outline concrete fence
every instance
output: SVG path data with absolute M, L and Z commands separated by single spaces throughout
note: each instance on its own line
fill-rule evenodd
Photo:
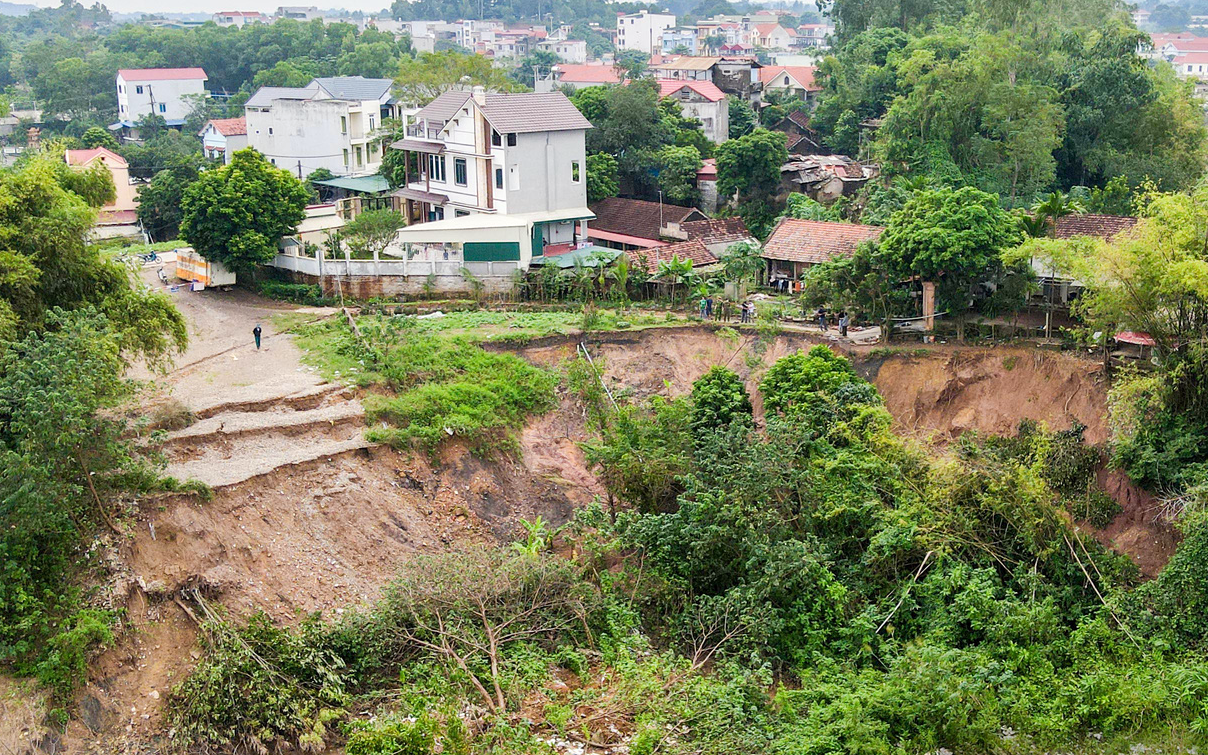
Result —
M 326 295 L 341 292 L 345 295 L 360 298 L 427 292 L 472 293 L 472 285 L 461 272 L 463 268 L 482 283 L 486 293 L 506 292 L 511 289 L 518 262 L 470 262 L 391 259 L 362 260 L 307 257 L 278 254 L 271 265 L 290 274 L 294 280 L 320 285 Z

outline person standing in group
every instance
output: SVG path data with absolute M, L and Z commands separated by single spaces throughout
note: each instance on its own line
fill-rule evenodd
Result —
M 838 322 L 840 337 L 847 337 L 848 332 L 849 320 L 848 314 L 844 311 L 840 311 Z
M 260 351 L 261 345 L 262 329 L 259 323 L 253 329 L 252 333 L 253 333 L 256 349 Z
M 708 295 L 706 298 L 706 319 L 713 319 L 714 311 L 714 301 L 712 296 Z
M 699 302 L 699 315 L 702 320 L 706 318 L 707 304 L 707 300 L 703 296 Z

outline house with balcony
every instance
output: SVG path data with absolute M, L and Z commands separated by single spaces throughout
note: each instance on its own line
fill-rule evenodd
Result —
M 514 263 L 510 269 L 526 269 L 531 258 L 576 249 L 587 244 L 586 221 L 594 217 L 587 207 L 585 134 L 593 126 L 562 93 L 488 93 L 480 89 L 446 91 L 417 113 L 404 138 L 389 146 L 408 153 L 404 185 L 393 193 L 408 224 L 399 234 L 399 244 L 409 260 L 433 258 L 443 261 Z
M 245 104 L 245 119 L 248 144 L 259 151 L 276 166 L 289 170 L 301 178 L 318 169 L 325 168 L 340 176 L 357 176 L 373 174 L 379 170 L 384 149 L 378 132 L 384 119 L 398 116 L 398 104 L 392 94 L 393 80 L 347 76 L 315 78 L 305 87 L 261 87 Z

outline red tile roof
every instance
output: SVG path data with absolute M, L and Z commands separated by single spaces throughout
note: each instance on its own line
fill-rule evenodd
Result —
M 832 222 L 815 221 L 786 218 L 779 221 L 764 246 L 762 256 L 767 259 L 813 264 L 825 262 L 838 256 L 851 255 L 862 242 L 878 238 L 884 230 L 884 227 Z
M 246 117 L 237 117 L 239 118 L 219 119 L 212 119 L 206 125 L 212 125 L 217 132 L 225 136 L 243 135 L 247 134 Z
M 712 102 L 717 102 L 725 98 L 726 94 L 714 84 L 707 81 L 680 81 L 669 79 L 662 79 L 658 80 L 660 90 L 660 97 L 667 97 L 684 89 L 689 89 Z
M 98 147 L 93 149 L 65 150 L 65 161 L 68 165 L 83 166 L 102 156 L 106 156 L 112 159 L 116 164 L 123 165 L 128 165 L 127 161 L 120 155 L 104 147 Z
M 620 79 L 615 67 L 607 65 L 591 65 L 559 64 L 557 68 L 559 81 L 591 83 L 619 83 Z
M 1194 38 L 1190 39 L 1178 39 L 1169 41 L 1179 53 L 1198 52 L 1203 52 L 1208 51 L 1208 38 Z
M 1093 214 L 1083 214 L 1067 215 L 1056 220 L 1053 230 L 1053 237 L 1063 239 L 1078 237 L 1091 237 L 1109 240 L 1123 232 L 1129 230 L 1137 224 L 1138 219 L 1134 217 Z
M 208 78 L 204 70 L 198 67 L 191 68 L 161 68 L 139 69 L 119 69 L 118 74 L 125 82 L 148 81 L 184 80 L 200 79 L 204 81 Z
M 615 197 L 610 197 L 589 206 L 596 218 L 588 222 L 588 228 L 658 241 L 661 227 L 666 224 L 708 219 L 705 215 L 696 208 L 679 206 L 670 204 Z
M 1208 63 L 1208 47 L 1203 51 L 1197 51 L 1177 54 L 1173 56 L 1172 63 L 1177 66 L 1187 64 L 1201 64 Z
M 793 79 L 804 88 L 811 91 L 817 91 L 821 89 L 815 82 L 815 75 L 817 68 L 812 66 L 770 66 L 760 69 L 760 81 L 766 85 L 782 75 L 787 73 Z
M 680 230 L 687 234 L 689 240 L 698 240 L 708 245 L 741 241 L 753 238 L 741 217 L 727 217 L 685 222 L 680 225 Z
M 659 263 L 677 258 L 691 260 L 693 268 L 717 263 L 718 259 L 708 250 L 703 241 L 699 240 L 691 240 L 683 242 L 650 248 L 644 250 L 627 253 L 636 268 L 644 269 L 648 274 L 654 274 L 657 270 Z

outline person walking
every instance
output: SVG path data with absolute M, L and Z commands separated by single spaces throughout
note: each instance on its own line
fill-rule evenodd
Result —
M 848 333 L 849 317 L 846 311 L 840 311 L 838 321 L 840 336 L 846 338 Z
M 258 323 L 253 329 L 252 333 L 254 337 L 256 349 L 260 351 L 261 345 L 262 328 Z
M 826 332 L 828 330 L 826 312 L 824 308 L 820 306 L 817 310 L 816 316 L 819 327 L 822 332 Z

